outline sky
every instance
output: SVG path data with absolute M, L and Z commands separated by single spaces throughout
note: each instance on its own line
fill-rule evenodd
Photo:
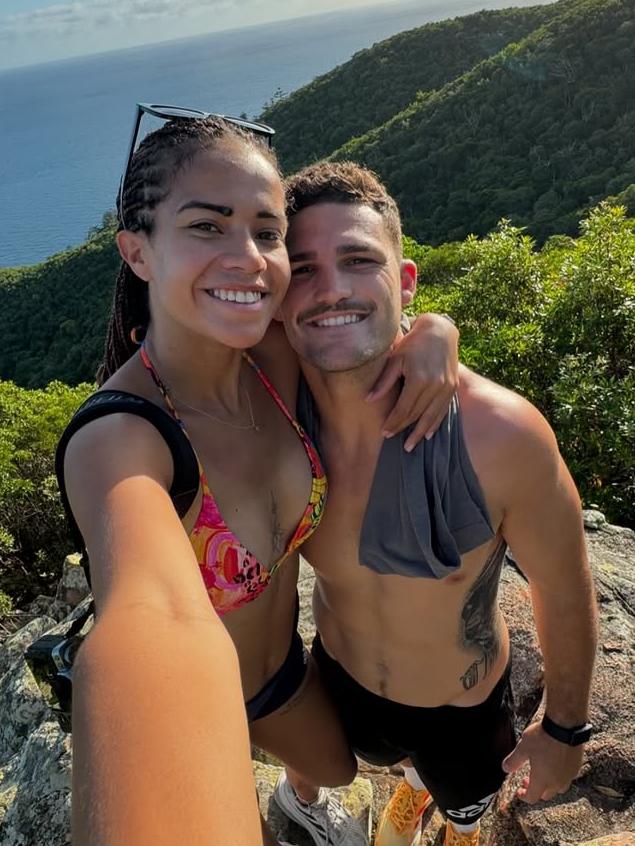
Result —
M 288 0 L 78 0 L 74 2 L 60 2 L 56 0 L 0 0 L 0 69 L 49 61 L 182 37 L 340 9 L 376 5 L 383 0 Z

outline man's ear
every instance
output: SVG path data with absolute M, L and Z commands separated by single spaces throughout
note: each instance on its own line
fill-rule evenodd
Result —
M 151 279 L 150 267 L 148 261 L 148 241 L 147 236 L 143 233 L 124 230 L 116 233 L 116 240 L 119 252 L 122 258 L 139 278 L 147 282 Z
M 417 268 L 415 262 L 408 259 L 401 260 L 401 293 L 402 305 L 408 305 L 413 301 L 417 283 Z

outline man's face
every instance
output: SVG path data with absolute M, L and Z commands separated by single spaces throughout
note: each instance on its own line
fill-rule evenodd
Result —
M 290 343 L 301 358 L 317 368 L 332 372 L 353 370 L 385 353 L 395 341 L 399 328 L 402 305 L 410 301 L 416 282 L 416 269 L 412 262 L 401 262 L 382 216 L 370 206 L 344 203 L 322 203 L 304 209 L 291 218 L 287 240 L 292 273 L 290 286 L 280 312 Z

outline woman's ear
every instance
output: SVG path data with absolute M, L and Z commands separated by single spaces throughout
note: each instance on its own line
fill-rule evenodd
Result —
M 122 230 L 116 234 L 116 240 L 118 249 L 123 261 L 127 263 L 136 276 L 145 281 L 149 282 L 151 278 L 148 250 L 148 241 L 147 236 L 143 233 L 126 230 Z
M 411 303 L 414 297 L 417 283 L 417 268 L 415 262 L 405 258 L 401 263 L 401 293 L 402 305 L 407 305 Z

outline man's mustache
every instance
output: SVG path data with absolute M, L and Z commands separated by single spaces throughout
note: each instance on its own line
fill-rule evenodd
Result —
M 350 299 L 343 299 L 332 305 L 319 305 L 302 313 L 298 318 L 298 322 L 305 322 L 315 320 L 330 313 L 345 311 L 356 311 L 368 314 L 373 310 L 373 306 L 366 301 Z

